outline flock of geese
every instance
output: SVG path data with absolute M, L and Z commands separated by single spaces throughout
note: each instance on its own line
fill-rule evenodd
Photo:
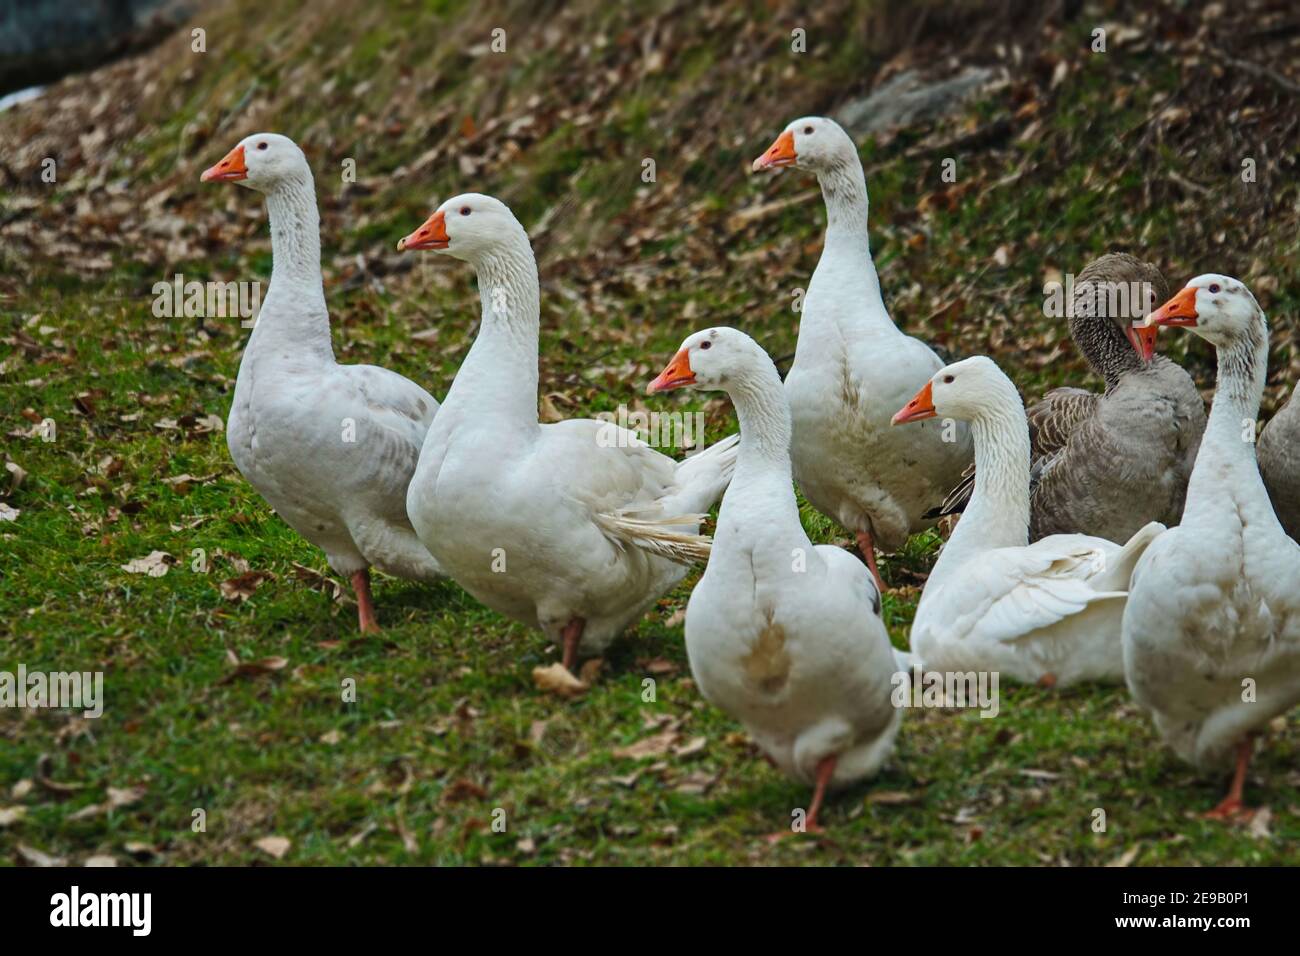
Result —
M 281 134 L 252 134 L 202 175 L 202 181 L 235 181 L 265 195 L 273 243 L 273 277 L 240 364 L 226 436 L 235 465 L 266 501 L 355 587 L 361 630 L 377 629 L 368 569 L 425 581 L 448 575 L 485 605 L 544 634 L 561 647 L 565 669 L 605 648 L 686 575 L 690 562 L 708 559 L 686 609 L 685 634 L 692 673 L 704 697 L 744 724 L 773 765 L 815 789 L 806 824 L 812 830 L 826 791 L 871 776 L 890 754 L 902 715 L 891 696 L 897 674 L 990 672 L 1051 688 L 1079 681 L 1125 682 L 1174 751 L 1200 768 L 1236 767 L 1228 797 L 1208 815 L 1231 820 L 1247 814 L 1242 789 L 1255 738 L 1300 699 L 1300 422 L 1300 403 L 1290 402 L 1254 441 L 1269 352 L 1267 320 L 1247 286 L 1225 275 L 1201 274 L 1172 296 L 1155 267 L 1124 254 L 1105 255 L 1079 274 L 1069 319 L 1071 334 L 1106 390 L 1057 389 L 1026 411 L 1014 384 L 987 356 L 945 364 L 928 345 L 901 332 L 887 314 L 868 243 L 868 192 L 856 145 L 830 118 L 796 119 L 754 163 L 755 170 L 794 166 L 818 177 L 828 214 L 824 249 L 805 296 L 794 362 L 784 382 L 762 346 L 737 328 L 713 327 L 691 334 L 648 390 L 696 387 L 730 395 L 740 432 L 678 462 L 610 422 L 583 419 L 540 424 L 538 412 L 539 281 L 527 232 L 500 200 L 473 192 L 448 199 L 397 248 L 439 251 L 475 269 L 482 306 L 477 335 L 441 405 L 422 387 L 386 369 L 335 362 L 320 268 L 319 218 L 312 174 L 302 150 Z M 882 582 L 874 557 L 955 512 L 962 514 L 926 582 L 912 626 L 910 654 L 892 649 L 881 615 Z M 1195 384 L 1181 367 L 1153 351 L 1160 327 L 1187 327 L 1218 350 L 1218 385 L 1208 418 Z M 801 526 L 792 480 L 811 504 L 855 535 L 865 565 L 845 549 L 812 543 Z M 1135 283 L 1152 294 L 1135 320 L 1106 307 L 1106 283 Z M 720 496 L 722 504 L 711 544 L 700 525 Z

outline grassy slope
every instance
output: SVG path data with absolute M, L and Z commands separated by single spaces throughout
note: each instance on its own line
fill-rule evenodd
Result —
M 815 265 L 820 212 L 812 201 L 734 228 L 732 211 L 808 188 L 791 176 L 756 182 L 742 169 L 792 114 L 828 109 L 866 85 L 877 56 L 872 9 L 830 9 L 810 23 L 811 53 L 794 61 L 784 45 L 792 13 L 777 6 L 753 16 L 684 9 L 641 20 L 583 5 L 566 14 L 466 14 L 467 5 L 395 3 L 387 13 L 278 19 L 283 3 L 236 4 L 211 16 L 206 59 L 175 44 L 100 74 L 140 108 L 99 118 L 107 142 L 85 145 L 73 133 L 95 100 L 85 77 L 54 91 L 67 110 L 0 116 L 18 183 L 0 207 L 65 246 L 16 232 L 0 248 L 4 434 L 30 427 L 22 408 L 58 422 L 58 441 L 6 438 L 6 455 L 30 473 L 8 500 L 23 513 L 0 533 L 0 669 L 105 669 L 108 708 L 90 727 L 61 713 L 0 711 L 0 804 L 27 807 L 25 818 L 0 830 L 0 861 L 15 862 L 19 842 L 76 861 L 97 852 L 171 863 L 269 861 L 252 843 L 273 833 L 293 840 L 287 862 L 924 863 L 1105 863 L 1136 850 L 1136 863 L 1289 862 L 1300 825 L 1296 715 L 1272 733 L 1252 775 L 1251 796 L 1270 807 L 1272 837 L 1211 825 L 1193 816 L 1218 799 L 1221 780 L 1200 778 L 1165 752 L 1123 690 L 1003 689 L 1002 714 L 911 712 L 890 769 L 830 804 L 827 842 L 763 843 L 808 796 L 761 761 L 733 722 L 702 702 L 690 681 L 678 622 L 690 582 L 613 649 L 594 691 L 568 704 L 537 693 L 528 673 L 555 656 L 538 637 L 483 610 L 455 587 L 378 582 L 383 638 L 356 640 L 353 609 L 295 580 L 293 563 L 324 569 L 323 557 L 287 530 L 233 470 L 220 435 L 154 428 L 160 420 L 227 411 L 242 338 L 232 323 L 156 320 L 147 287 L 174 272 L 231 279 L 268 274 L 264 213 L 254 196 L 228 187 L 197 187 L 197 172 L 253 128 L 288 131 L 318 160 L 329 290 L 341 359 L 384 363 L 443 393 L 469 340 L 474 288 L 465 268 L 422 260 L 406 273 L 390 245 L 454 189 L 502 194 L 537 231 L 544 276 L 543 389 L 566 414 L 640 403 L 641 386 L 693 327 L 738 323 L 785 356 L 797 330 L 788 297 Z M 1144 251 L 1178 279 L 1212 263 L 1261 287 L 1278 328 L 1277 383 L 1290 382 L 1289 318 L 1297 303 L 1294 193 L 1273 185 L 1269 208 L 1215 185 L 1207 196 L 1169 185 L 1169 170 L 1194 183 L 1231 182 L 1233 164 L 1176 123 L 1149 119 L 1186 91 L 1188 66 L 1142 49 L 1086 56 L 1087 22 L 1033 39 L 1072 68 L 1050 93 L 1040 63 L 970 113 L 960 130 L 1011 115 L 1014 135 L 958 154 L 959 188 L 946 189 L 921 131 L 862 149 L 871 174 L 874 245 L 891 306 L 904 324 L 964 352 L 994 351 L 1030 396 L 1047 385 L 1088 380 L 1039 306 L 1042 277 L 1112 247 Z M 610 752 L 668 727 L 703 750 L 636 761 Z M 277 575 L 242 605 L 223 599 L 218 584 L 235 573 L 231 555 Z M 915 584 L 936 543 L 926 535 L 883 569 L 890 580 Z M 138 802 L 80 820 L 69 819 L 112 787 L 144 786 Z M 164 578 L 126 574 L 119 566 L 158 548 L 181 559 Z M 917 591 L 909 586 L 886 596 L 886 616 L 902 646 Z M 21 176 L 51 152 L 73 173 L 51 190 Z M 465 54 L 498 23 L 509 28 L 511 55 Z M 221 683 L 240 661 L 286 657 L 286 669 Z M 735 426 L 724 403 L 693 397 L 717 437 Z M 356 157 L 362 188 L 342 188 L 330 173 Z M 147 224 L 169 214 L 184 220 L 176 236 L 154 235 Z M 840 532 L 804 509 L 817 540 L 836 540 Z M 216 477 L 186 489 L 162 482 L 181 473 Z M 188 569 L 194 547 L 213 557 L 209 574 Z M 1207 355 L 1194 344 L 1187 359 L 1206 384 Z M 659 163 L 656 185 L 638 179 L 644 155 Z M 670 51 L 661 67 L 637 51 L 643 43 Z M 194 807 L 208 810 L 207 833 L 190 832 Z M 343 679 L 357 680 L 358 703 L 340 702 Z M 657 677 L 657 702 L 642 703 L 642 679 Z M 1089 829 L 1095 807 L 1107 810 L 1108 833 Z M 506 810 L 507 833 L 491 832 L 493 809 Z M 433 326 L 438 338 L 420 346 L 409 335 Z M 19 780 L 37 781 L 23 797 L 8 791 Z M 358 255 L 378 281 L 355 274 Z

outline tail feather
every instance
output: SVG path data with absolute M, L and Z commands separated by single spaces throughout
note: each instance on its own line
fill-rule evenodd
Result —
M 690 456 L 678 463 L 675 474 L 677 490 L 664 498 L 661 502 L 665 512 L 705 512 L 718 501 L 729 483 L 734 472 L 739 448 L 739 433 L 728 436 L 699 453 Z
M 632 509 L 623 509 L 613 512 L 596 513 L 594 520 L 608 539 L 620 548 L 633 547 L 678 563 L 687 565 L 708 560 L 711 548 L 711 538 L 706 535 L 684 531 L 683 527 L 698 528 L 707 517 L 703 514 L 690 514 L 673 517 L 636 517 L 651 512 Z
M 1089 582 L 1095 591 L 1105 591 L 1128 592 L 1133 571 L 1138 561 L 1149 545 L 1167 528 L 1159 522 L 1150 522 L 1139 530 L 1116 552 L 1107 559 L 1105 570 Z

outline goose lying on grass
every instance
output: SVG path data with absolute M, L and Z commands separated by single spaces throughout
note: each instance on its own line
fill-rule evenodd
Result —
M 416 537 L 406 513 L 406 491 L 438 404 L 424 389 L 395 373 L 372 365 L 338 365 L 334 356 L 320 268 L 319 217 L 312 173 L 303 153 L 293 141 L 279 134 L 261 133 L 247 137 L 201 176 L 202 181 L 234 182 L 265 194 L 271 230 L 273 262 L 270 284 L 241 360 L 226 430 L 228 447 L 238 470 L 287 523 L 304 538 L 324 550 L 330 567 L 351 581 L 357 597 L 360 630 L 378 631 L 371 597 L 369 567 L 414 580 L 432 581 L 441 569 Z
M 794 361 L 785 381 L 793 422 L 792 456 L 795 478 L 808 502 L 852 532 L 881 590 L 885 586 L 877 569 L 874 548 L 889 552 L 901 547 L 909 535 L 934 523 L 923 515 L 941 503 L 971 459 L 970 436 L 965 424 L 930 422 L 906 431 L 890 430 L 890 416 L 944 364 L 928 345 L 899 331 L 886 310 L 868 243 L 868 193 L 863 170 L 854 142 L 837 123 L 821 116 L 792 121 L 768 150 L 752 163 L 755 170 L 793 166 L 816 174 L 828 212 L 824 248 L 804 299 Z
M 1083 533 L 1115 541 L 1127 540 L 1149 521 L 1177 524 L 1205 421 L 1204 402 L 1187 371 L 1165 357 L 1154 354 L 1156 328 L 1135 327 L 1135 322 L 1168 297 L 1168 287 L 1157 267 L 1126 254 L 1108 254 L 1087 265 L 1076 278 L 1069 322 L 1072 337 L 1093 371 L 1104 379 L 1105 393 L 1098 394 L 1077 388 L 1057 388 L 1027 410 L 1031 443 L 1030 541 L 1061 533 Z M 972 467 L 937 515 L 963 511 L 974 483 Z M 1149 301 L 1132 301 L 1132 294 L 1150 294 Z
M 974 438 L 976 467 L 973 492 L 962 518 L 940 554 L 924 588 L 911 628 L 911 648 L 927 671 L 997 671 L 1016 680 L 1056 687 L 1089 680 L 1120 682 L 1124 676 L 1119 628 L 1131 572 L 1140 555 L 1164 529 L 1158 522 L 1145 525 L 1124 546 L 1083 534 L 1055 534 L 1029 545 L 1029 434 L 1024 410 L 1016 388 L 991 359 L 979 355 L 941 369 L 892 420 L 898 424 L 940 416 L 969 421 Z
M 891 752 L 902 714 L 890 701 L 896 661 L 881 614 L 881 596 L 868 570 L 847 552 L 833 546 L 813 546 L 802 527 L 792 486 L 789 408 L 777 370 L 764 350 L 746 334 L 724 326 L 688 336 L 669 366 L 650 385 L 651 392 L 683 387 L 722 390 L 731 395 L 740 421 L 741 443 L 734 476 L 724 496 L 707 568 L 691 595 L 684 623 L 692 673 L 704 697 L 746 725 L 758 745 L 783 772 L 815 788 L 806 823 L 813 830 L 826 791 L 873 775 Z
M 1247 814 L 1243 801 L 1244 782 L 1256 732 L 1300 701 L 1300 546 L 1286 535 L 1270 503 L 1255 460 L 1254 427 L 1267 374 L 1268 332 L 1265 316 L 1248 288 L 1237 279 L 1215 274 L 1199 276 L 1147 318 L 1152 326 L 1185 326 L 1215 346 L 1219 362 L 1216 393 L 1189 486 L 1181 524 L 1157 539 L 1137 566 L 1123 622 L 1124 657 L 1129 686 L 1136 700 L 1152 713 L 1159 733 L 1181 758 L 1201 768 L 1227 767 L 1235 756 L 1235 772 L 1228 795 L 1209 816 L 1227 819 Z
M 730 437 L 679 463 L 653 449 L 631 432 L 607 422 L 583 419 L 540 425 L 538 417 L 539 290 L 536 263 L 527 234 L 504 203 L 487 195 L 467 194 L 448 199 L 421 227 L 399 242 L 399 249 L 430 249 L 470 263 L 477 274 L 483 314 L 477 337 L 458 373 L 424 445 L 406 503 L 414 527 L 449 574 L 483 604 L 541 631 L 563 648 L 563 665 L 572 670 L 580 654 L 595 656 L 685 576 L 688 563 L 707 557 L 708 539 L 698 534 L 704 513 L 718 500 L 734 469 L 738 436 Z

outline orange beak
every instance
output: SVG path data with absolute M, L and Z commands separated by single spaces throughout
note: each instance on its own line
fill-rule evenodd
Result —
M 895 414 L 891 420 L 891 425 L 907 423 L 935 417 L 937 413 L 933 405 L 932 394 L 932 382 L 927 382 L 914 398 Z
M 1145 323 L 1147 327 L 1169 326 L 1184 327 L 1195 327 L 1197 323 L 1196 297 L 1197 288 L 1188 286 L 1181 290 L 1156 310 L 1147 316 Z
M 652 394 L 682 387 L 695 383 L 696 379 L 689 362 L 689 355 L 687 349 L 682 349 L 673 358 L 665 369 L 648 386 L 647 393 Z
M 449 238 L 446 230 L 445 213 L 440 210 L 431 215 L 421 227 L 397 242 L 397 250 L 444 249 L 448 248 Z
M 1125 332 L 1130 343 L 1146 363 L 1150 363 L 1155 353 L 1155 345 L 1159 330 L 1159 326 L 1151 326 L 1131 324 L 1125 327 Z
M 771 147 L 753 162 L 752 168 L 755 172 L 772 168 L 780 168 L 794 165 L 797 160 L 793 134 L 788 129 L 778 137 Z
M 245 161 L 244 146 L 241 144 L 232 149 L 221 161 L 205 170 L 200 176 L 201 182 L 218 181 L 235 181 L 247 178 L 248 173 Z

